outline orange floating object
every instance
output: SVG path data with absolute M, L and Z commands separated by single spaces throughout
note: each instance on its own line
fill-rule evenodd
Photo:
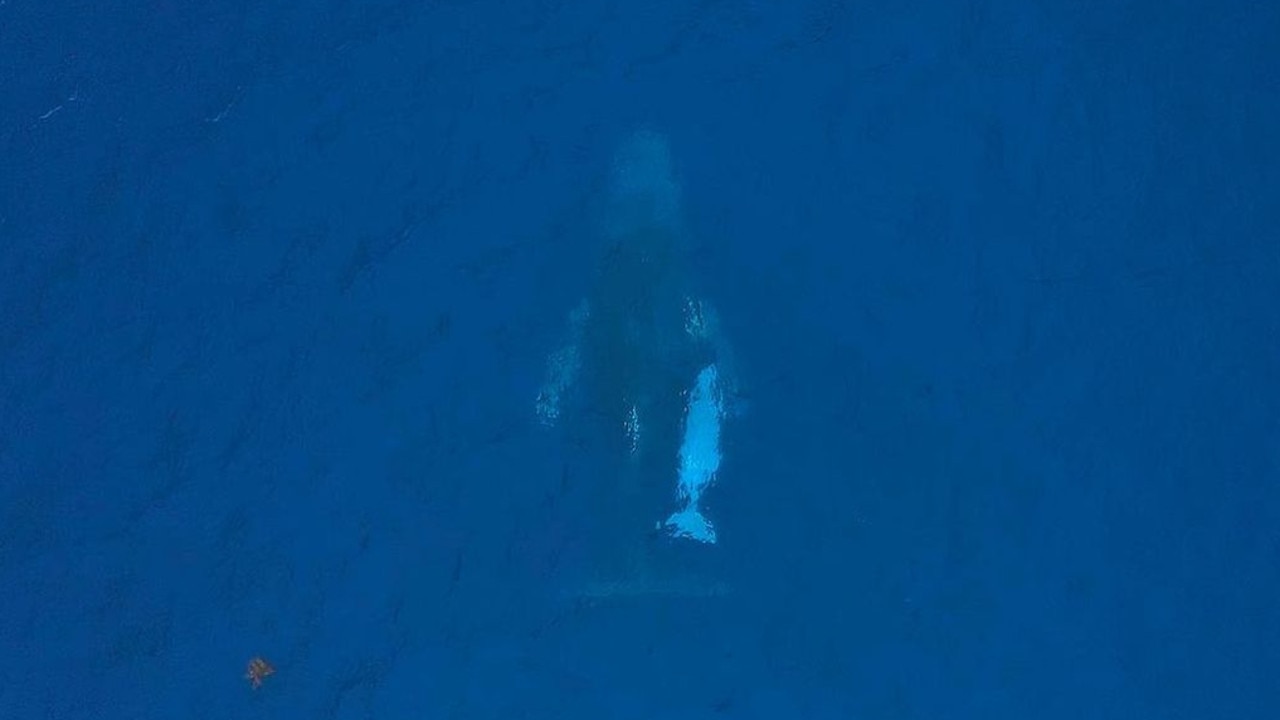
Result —
M 261 657 L 255 657 L 249 661 L 245 677 L 254 689 L 259 688 L 266 677 L 274 674 L 275 668 Z

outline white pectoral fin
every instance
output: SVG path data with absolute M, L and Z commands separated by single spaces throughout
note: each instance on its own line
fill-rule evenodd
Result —
M 682 539 L 690 539 L 709 544 L 715 544 L 717 539 L 714 528 L 708 519 L 696 508 L 686 508 L 669 516 L 665 523 L 665 528 L 674 537 Z
M 718 539 L 711 523 L 703 514 L 700 506 L 702 495 L 714 480 L 721 461 L 720 442 L 721 419 L 725 416 L 717 366 L 712 363 L 701 371 L 694 386 L 690 391 L 685 420 L 684 435 L 680 450 L 677 500 L 681 507 L 665 521 L 666 530 L 674 537 L 692 539 L 713 545 Z
M 706 300 L 688 298 L 686 302 L 685 315 L 685 330 L 694 339 L 708 344 L 713 349 L 718 375 L 718 386 L 722 399 L 722 409 L 726 417 L 739 417 L 747 411 L 747 401 L 742 391 L 734 351 L 723 330 L 719 314 L 714 306 Z
M 554 426 L 560 416 L 564 397 L 577 379 L 581 366 L 581 355 L 580 346 L 584 323 L 589 319 L 589 305 L 584 299 L 570 315 L 569 337 L 567 342 L 548 357 L 546 376 L 537 397 L 535 409 L 543 425 Z

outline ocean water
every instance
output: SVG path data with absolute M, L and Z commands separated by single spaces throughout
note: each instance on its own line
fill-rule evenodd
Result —
M 1280 5 L 1263 2 L 611 2 L 0 2 L 0 718 L 379 718 L 700 720 L 714 718 L 1280 718 L 1280 80 Z M 663 521 L 680 509 L 680 448 L 699 371 L 711 362 L 733 397 L 716 404 L 716 463 L 701 463 L 696 508 L 714 527 L 714 545 L 663 533 Z M 556 421 L 540 416 L 548 376 L 556 381 Z M 256 657 L 274 669 L 256 689 L 245 674 Z

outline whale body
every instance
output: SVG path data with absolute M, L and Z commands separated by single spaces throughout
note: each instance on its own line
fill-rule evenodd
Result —
M 593 457 L 611 458 L 595 486 L 600 499 L 594 510 L 603 533 L 627 546 L 609 573 L 608 594 L 651 588 L 684 588 L 685 594 L 697 594 L 691 585 L 654 574 L 652 559 L 657 552 L 648 544 L 656 533 L 675 541 L 711 546 L 720 539 L 707 512 L 707 494 L 717 481 L 722 461 L 722 427 L 736 396 L 735 375 L 715 310 L 701 296 L 690 270 L 687 236 L 681 216 L 681 195 L 665 137 L 643 130 L 623 141 L 610 166 L 598 229 L 597 261 L 587 294 L 570 313 L 563 344 L 549 355 L 545 380 L 535 401 L 538 417 L 547 426 L 568 425 L 573 436 L 590 438 Z

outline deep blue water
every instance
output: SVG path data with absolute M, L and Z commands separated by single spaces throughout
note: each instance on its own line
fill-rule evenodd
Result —
M 1280 50 L 1280 5 L 1266 2 L 597 2 L 0 2 L 0 718 L 1195 718 L 1280 718 Z M 601 537 L 592 499 L 611 491 L 611 448 L 539 426 L 533 408 L 547 360 L 601 262 L 599 237 L 614 149 L 639 128 L 665 137 L 678 178 L 690 276 L 715 304 L 734 350 L 750 409 L 723 426 L 723 463 L 707 502 L 720 542 L 694 552 L 733 592 L 713 598 L 565 599 Z M 242 675 L 255 655 L 277 668 L 256 691 Z

